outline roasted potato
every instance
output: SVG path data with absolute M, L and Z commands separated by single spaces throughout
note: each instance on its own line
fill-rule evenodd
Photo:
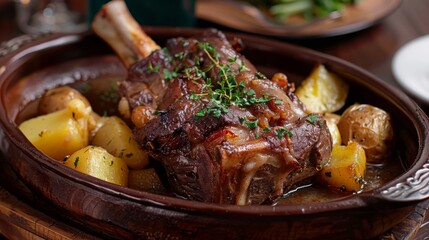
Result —
M 380 164 L 385 162 L 391 153 L 394 134 L 391 118 L 387 112 L 371 105 L 363 104 L 355 104 L 346 109 L 346 110 L 342 115 L 338 124 L 338 128 L 342 138 L 342 143 L 346 144 L 350 141 L 355 141 L 361 145 L 365 150 L 368 163 L 373 163 Z
M 39 115 L 43 115 L 64 109 L 71 100 L 75 99 L 79 99 L 87 106 L 91 106 L 88 100 L 76 90 L 70 87 L 66 86 L 62 86 L 46 91 L 41 98 L 38 107 L 38 111 Z
M 88 145 L 88 123 L 90 118 L 91 108 L 87 106 L 84 102 L 78 99 L 74 99 L 68 103 L 66 108 L 55 112 L 33 118 L 20 123 L 19 128 L 23 133 L 35 147 L 48 156 L 58 160 L 64 160 L 65 157 L 82 148 Z
M 325 119 L 330 133 L 332 138 L 333 145 L 341 145 L 342 142 L 341 135 L 337 126 L 337 124 L 340 118 L 340 115 L 329 113 L 327 113 L 323 115 Z
M 134 170 L 130 170 L 129 172 L 128 187 L 139 190 L 144 191 L 155 193 L 165 193 L 166 190 L 157 173 L 154 168 L 146 168 L 148 169 Z
M 104 149 L 100 147 L 88 146 L 84 148 L 77 151 L 68 157 L 65 162 L 65 165 L 78 171 L 92 176 L 108 182 L 123 186 L 128 186 L 128 175 L 129 171 L 127 166 L 124 160 L 116 157 L 110 154 Z
M 132 131 L 123 120 L 115 116 L 107 117 L 104 123 L 96 133 L 92 140 L 93 145 L 102 147 L 107 150 L 110 154 L 123 159 L 131 169 L 141 169 L 148 165 L 149 161 L 147 152 L 143 151 L 138 144 L 134 139 Z
M 323 117 L 327 120 L 325 121 L 329 121 L 335 124 L 339 124 L 338 123 L 341 117 L 341 115 L 333 113 L 326 113 L 322 115 L 324 116 Z
M 329 162 L 319 173 L 319 180 L 330 187 L 343 191 L 355 192 L 360 190 L 362 188 L 364 181 L 364 177 L 366 166 L 366 158 L 364 149 L 357 143 L 352 141 L 347 146 L 339 145 L 335 145 L 331 154 L 331 158 Z
M 347 83 L 337 76 L 327 71 L 324 65 L 318 64 L 308 78 L 307 77 L 296 90 L 296 94 L 306 107 L 309 113 L 332 113 L 337 111 L 343 107 L 348 95 L 349 87 Z
M 93 139 L 98 131 L 104 124 L 109 118 L 110 117 L 103 117 L 99 116 L 95 118 L 94 119 L 94 124 L 92 128 L 90 129 L 89 136 L 90 141 L 91 143 Z
M 72 100 L 77 99 L 81 100 L 87 107 L 91 106 L 88 100 L 81 93 L 74 89 L 68 86 L 62 86 L 46 91 L 40 99 L 38 106 L 38 114 L 43 115 L 61 110 L 66 108 L 68 103 Z M 96 120 L 100 117 L 95 112 L 91 112 L 91 117 L 89 118 L 88 127 L 90 130 L 96 128 Z

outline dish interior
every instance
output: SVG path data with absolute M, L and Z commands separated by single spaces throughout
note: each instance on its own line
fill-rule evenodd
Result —
M 81 91 L 93 103 L 97 103 L 92 107 L 100 114 L 116 114 L 116 101 L 108 102 L 97 99 L 113 91 L 112 85 L 126 78 L 126 70 L 109 47 L 96 37 L 91 35 L 83 37 L 77 41 L 55 47 L 44 49 L 24 57 L 16 67 L 20 71 L 15 71 L 8 79 L 3 97 L 6 109 L 7 116 L 16 126 L 36 113 L 37 99 L 48 89 L 63 85 L 70 85 Z M 338 64 L 332 60 L 316 54 L 291 47 L 282 45 L 265 45 L 254 39 L 243 37 L 246 48 L 243 53 L 257 68 L 269 78 L 276 72 L 282 72 L 286 74 L 289 80 L 297 85 L 308 76 L 317 63 L 322 63 L 331 71 L 345 79 L 350 85 L 350 92 L 346 106 L 356 103 L 368 103 L 383 109 L 390 113 L 394 121 L 396 141 L 391 158 L 385 166 L 368 166 L 367 171 L 367 179 L 369 183 L 363 192 L 379 188 L 395 179 L 403 173 L 414 163 L 418 150 L 418 146 L 416 129 L 409 115 L 390 93 L 386 92 L 383 87 L 366 80 L 367 76 L 360 73 L 346 64 Z M 330 201 L 336 199 L 346 197 L 351 195 L 338 192 L 334 192 L 314 185 L 310 185 L 296 191 L 292 190 L 278 204 L 291 205 L 297 205 L 306 203 Z M 162 45 L 169 36 L 160 35 L 153 38 Z M 90 91 L 85 90 L 90 86 Z

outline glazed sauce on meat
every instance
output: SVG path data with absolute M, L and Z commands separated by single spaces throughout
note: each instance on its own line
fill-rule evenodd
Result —
M 114 77 L 101 77 L 88 81 L 81 81 L 69 85 L 80 92 L 89 100 L 94 111 L 103 116 L 119 115 L 117 108 L 119 97 L 117 91 L 117 82 L 124 79 L 118 76 Z M 325 202 L 348 196 L 357 193 L 343 192 L 339 189 L 331 189 L 325 186 L 320 185 L 317 181 L 314 181 L 291 190 L 284 195 L 275 205 L 285 205 L 318 202 Z M 365 173 L 365 185 L 363 191 L 367 191 L 381 186 L 392 180 L 397 176 L 404 172 L 404 168 L 401 163 L 399 156 L 394 155 L 387 164 L 377 166 L 368 164 Z M 23 121 L 36 115 L 38 99 L 26 105 L 17 118 L 18 123 Z

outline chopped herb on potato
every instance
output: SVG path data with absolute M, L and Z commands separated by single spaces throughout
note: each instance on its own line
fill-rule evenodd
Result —
M 108 182 L 123 186 L 128 186 L 128 177 L 129 171 L 125 161 L 110 154 L 104 149 L 100 147 L 95 147 L 91 145 L 74 152 L 71 156 L 65 160 L 65 165 L 78 171 L 92 176 Z
M 69 155 L 81 148 L 82 148 L 88 145 L 88 126 L 90 119 L 91 108 L 85 105 L 85 103 L 78 99 L 75 99 L 67 103 L 66 108 L 61 110 L 29 119 L 20 124 L 19 128 L 23 133 L 35 147 L 48 156 L 58 160 L 63 160 L 65 156 Z
M 319 174 L 319 181 L 331 188 L 336 188 L 342 191 L 356 192 L 362 189 L 364 181 L 363 182 L 366 166 L 366 158 L 364 149 L 356 142 L 350 142 L 347 146 L 337 145 L 333 146 L 330 162 L 325 166 L 324 166 Z

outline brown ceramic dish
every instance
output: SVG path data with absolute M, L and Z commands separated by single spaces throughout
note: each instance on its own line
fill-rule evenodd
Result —
M 216 239 L 221 236 L 228 239 L 368 239 L 383 233 L 406 217 L 413 209 L 417 203 L 429 197 L 429 139 L 427 135 L 429 120 L 422 110 L 403 93 L 393 88 L 361 69 L 341 60 L 320 53 L 283 43 L 246 35 L 227 34 L 229 37 L 238 36 L 242 38 L 247 47 L 244 53 L 266 76 L 281 71 L 286 73 L 292 81 L 300 81 L 309 74 L 316 63 L 326 64 L 327 68 L 344 78 L 351 86 L 350 103 L 358 102 L 376 105 L 391 113 L 396 124 L 397 141 L 396 146 L 397 157 L 392 160 L 403 165 L 405 171 L 385 184 L 373 190 L 326 202 L 270 206 L 228 206 L 195 202 L 138 191 L 113 185 L 77 172 L 43 155 L 32 146 L 18 129 L 18 115 L 24 106 L 41 95 L 46 89 L 77 81 L 86 81 L 105 76 L 124 77 L 125 70 L 112 51 L 102 40 L 91 34 L 75 35 L 53 35 L 38 37 L 24 36 L 5 43 L 0 47 L 0 120 L 1 126 L 0 147 L 6 161 L 34 192 L 58 208 L 73 221 L 108 238 L 135 239 Z M 193 29 L 173 29 L 147 28 L 148 34 L 161 44 L 168 38 L 178 36 L 193 36 L 202 31 Z
M 242 1 L 220 0 L 199 0 L 196 5 L 196 16 L 201 19 L 246 32 L 264 35 L 295 39 L 309 38 L 330 37 L 356 32 L 369 27 L 375 24 L 396 10 L 401 4 L 402 0 L 364 0 L 355 5 L 349 6 L 342 11 L 340 16 L 336 15 L 330 18 L 324 18 L 304 23 L 293 25 L 285 25 L 277 23 L 267 17 L 261 12 Z

